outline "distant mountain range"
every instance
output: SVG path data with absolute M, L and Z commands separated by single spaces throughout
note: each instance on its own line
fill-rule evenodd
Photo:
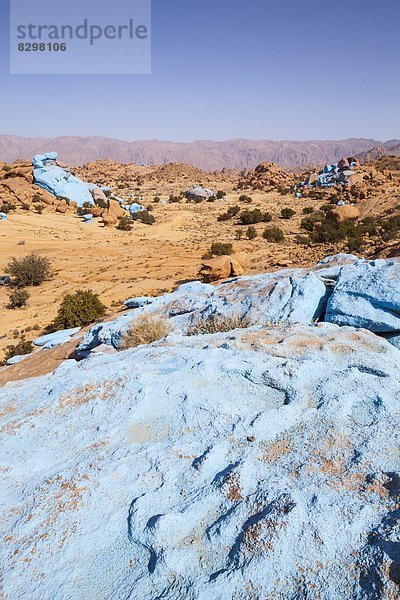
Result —
M 18 159 L 30 159 L 34 154 L 54 150 L 58 151 L 61 163 L 80 165 L 90 161 L 111 159 L 123 163 L 142 163 L 158 165 L 174 162 L 184 162 L 207 171 L 220 170 L 226 168 L 253 168 L 261 162 L 272 161 L 287 169 L 304 168 L 336 161 L 344 156 L 362 155 L 377 147 L 390 153 L 391 149 L 400 146 L 400 140 L 391 140 L 383 142 L 372 139 L 354 138 L 343 140 L 278 141 L 237 139 L 222 141 L 213 141 L 201 140 L 188 143 L 152 140 L 130 142 L 98 136 L 90 137 L 76 137 L 64 136 L 53 138 L 28 138 L 11 135 L 0 135 L 0 161 L 11 162 Z

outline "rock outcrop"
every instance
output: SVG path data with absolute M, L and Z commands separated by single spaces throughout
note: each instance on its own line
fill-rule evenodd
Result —
M 388 260 L 365 261 L 349 254 L 324 259 L 313 269 L 288 269 L 275 273 L 232 279 L 215 286 L 193 281 L 160 298 L 131 298 L 132 311 L 113 321 L 92 327 L 79 347 L 88 354 L 83 361 L 65 360 L 54 372 L 23 382 L 8 383 L 0 392 L 2 536 L 1 555 L 3 592 L 6 598 L 168 598 L 172 600 L 220 598 L 338 599 L 347 598 L 398 598 L 400 582 L 398 507 L 400 500 L 400 343 L 400 263 Z M 169 320 L 173 332 L 157 342 L 117 352 L 122 335 L 144 314 Z M 217 316 L 242 319 L 243 328 L 203 335 L 190 333 L 192 323 Z M 58 352 L 64 357 L 74 349 L 73 342 L 36 353 L 36 361 Z M 11 368 L 22 369 L 28 358 Z
M 397 516 L 400 488 L 399 350 L 369 332 L 324 324 L 250 329 L 206 336 L 168 338 L 163 342 L 109 356 L 97 355 L 80 363 L 66 362 L 52 375 L 8 386 L 0 394 L 2 406 L 2 551 L 3 585 L 6 597 L 71 598 L 184 598 L 336 598 L 377 597 L 374 590 L 380 589 L 384 598 L 398 595 L 398 562 L 393 547 L 398 541 Z
M 342 268 L 332 294 L 328 302 L 325 320 L 341 325 L 349 325 L 359 328 L 364 328 L 379 333 L 389 333 L 395 331 L 400 332 L 400 262 L 381 259 L 361 264 L 356 268 L 349 266 Z

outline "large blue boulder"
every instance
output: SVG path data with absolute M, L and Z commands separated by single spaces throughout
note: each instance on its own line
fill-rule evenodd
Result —
M 376 260 L 369 262 L 360 262 L 353 265 L 344 266 L 340 271 L 336 285 L 327 305 L 325 320 L 340 325 L 348 325 L 359 328 L 364 328 L 377 333 L 387 333 L 400 331 L 400 263 L 394 261 Z
M 67 169 L 59 167 L 55 162 L 58 156 L 57 152 L 50 152 L 48 153 L 34 156 L 32 163 L 34 167 L 33 176 L 36 184 L 55 196 L 65 198 L 75 202 L 80 206 L 86 203 L 94 204 L 91 190 L 96 186 L 84 182 L 73 175 Z

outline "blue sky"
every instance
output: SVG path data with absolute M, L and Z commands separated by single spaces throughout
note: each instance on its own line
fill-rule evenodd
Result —
M 60 76 L 9 75 L 8 7 L 3 2 L 0 11 L 1 34 L 0 91 L 0 133 L 34 136 L 77 135 L 103 135 L 127 140 L 144 139 L 178 140 L 246 138 L 261 139 L 337 139 L 351 137 L 371 137 L 381 140 L 400 137 L 400 37 L 398 31 L 400 20 L 400 0 L 337 0 L 331 3 L 313 0 L 247 0 L 152 0 L 152 75 Z

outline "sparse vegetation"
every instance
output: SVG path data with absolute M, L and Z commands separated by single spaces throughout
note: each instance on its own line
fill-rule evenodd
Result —
M 29 354 L 34 350 L 34 346 L 32 342 L 25 339 L 25 337 L 21 337 L 18 343 L 14 345 L 8 345 L 5 350 L 5 352 L 3 364 L 5 364 L 7 361 L 15 356 L 25 355 Z
M 78 290 L 73 294 L 67 294 L 64 298 L 61 304 L 56 317 L 50 326 L 50 330 L 54 331 L 76 327 L 84 327 L 94 322 L 105 314 L 106 308 L 97 295 L 90 290 Z
M 52 277 L 52 271 L 51 264 L 48 258 L 40 256 L 34 253 L 32 253 L 20 259 L 13 257 L 6 267 L 6 273 L 13 277 L 13 284 L 19 287 L 32 286 L 38 286 L 45 281 Z
M 10 202 L 3 202 L 0 206 L 0 212 L 7 214 L 10 212 L 15 210 L 16 209 L 16 205 Z
M 284 219 L 291 219 L 296 213 L 296 211 L 290 208 L 283 208 L 281 211 L 281 218 Z
M 215 242 L 213 242 L 210 249 L 210 254 L 214 256 L 231 255 L 233 251 L 233 247 L 231 243 Z
M 229 316 L 230 315 L 223 316 L 213 315 L 206 318 L 201 318 L 189 325 L 187 331 L 187 335 L 190 336 L 212 334 L 223 332 L 229 332 L 229 331 L 241 328 L 247 328 L 252 325 L 251 320 L 247 317 L 241 317 L 237 315 Z
M 313 212 L 303 219 L 302 219 L 300 227 L 304 229 L 311 232 L 315 230 L 315 224 L 318 223 L 322 222 L 324 219 L 324 214 L 321 212 Z
M 280 242 L 284 240 L 284 234 L 283 232 L 280 228 L 273 226 L 265 229 L 263 233 L 263 238 L 270 242 Z
M 100 208 L 104 209 L 108 208 L 108 202 L 101 198 L 96 198 L 94 201 L 96 206 Z
M 271 222 L 272 218 L 271 214 L 267 212 L 264 212 L 257 208 L 258 209 L 251 210 L 247 209 L 241 212 L 239 216 L 239 219 L 242 225 L 250 225 L 255 224 L 261 222 Z
M 170 323 L 166 319 L 156 316 L 143 314 L 133 323 L 122 339 L 122 341 L 119 349 L 124 350 L 142 345 L 149 344 L 159 340 L 167 336 L 172 330 Z
M 20 288 L 17 288 L 10 292 L 9 298 L 9 302 L 6 308 L 13 309 L 21 308 L 26 306 L 28 300 L 30 295 L 28 291 Z
M 300 245 L 308 245 L 310 244 L 310 240 L 309 237 L 304 235 L 298 234 L 295 239 L 296 243 Z
M 146 210 L 144 211 L 140 211 L 131 215 L 131 219 L 134 220 L 139 220 L 143 223 L 148 225 L 152 225 L 155 221 L 155 217 L 152 215 Z
M 249 226 L 246 232 L 246 237 L 250 240 L 255 239 L 257 236 L 258 235 L 256 230 L 253 226 Z
M 311 206 L 307 206 L 303 208 L 303 214 L 308 215 L 313 213 L 314 212 L 314 208 Z
M 132 229 L 133 221 L 130 217 L 126 216 L 124 216 L 119 218 L 118 223 L 116 227 L 116 229 L 123 231 L 131 231 Z
M 244 194 L 240 196 L 239 199 L 240 202 L 248 203 L 252 203 L 252 198 L 249 196 Z
M 221 199 L 225 197 L 227 195 L 225 191 L 219 190 L 216 195 L 217 200 L 218 199 Z
M 226 221 L 236 216 L 240 211 L 240 207 L 237 206 L 233 206 L 228 209 L 225 213 L 223 213 L 217 217 L 217 221 L 221 222 Z

